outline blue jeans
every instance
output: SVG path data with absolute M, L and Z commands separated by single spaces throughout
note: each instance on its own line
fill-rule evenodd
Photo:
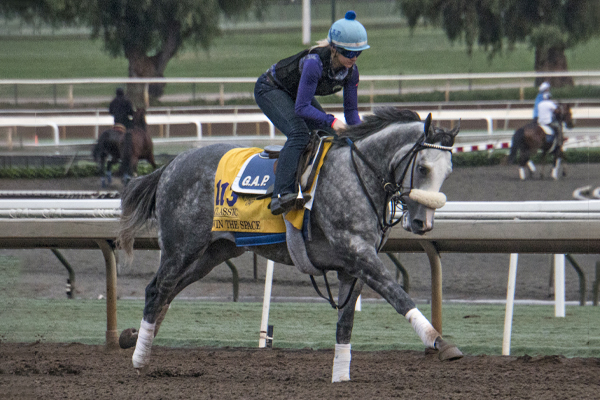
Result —
M 289 93 L 271 84 L 265 73 L 257 79 L 255 86 L 254 93 L 256 103 L 277 129 L 281 131 L 287 138 L 278 158 L 273 194 L 275 198 L 278 194 L 295 193 L 299 190 L 295 184 L 299 160 L 309 141 L 311 130 L 321 128 L 317 124 L 306 121 L 295 114 L 295 102 Z M 323 110 L 317 100 L 313 98 L 311 104 L 318 109 Z

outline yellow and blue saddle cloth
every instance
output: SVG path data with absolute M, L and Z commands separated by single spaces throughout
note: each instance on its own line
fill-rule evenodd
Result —
M 234 233 L 237 246 L 247 246 L 280 243 L 286 241 L 285 233 L 286 229 L 283 215 L 273 215 L 268 207 L 271 201 L 270 197 L 258 199 L 259 196 L 267 193 L 267 189 L 274 183 L 275 177 L 274 166 L 276 159 L 271 159 L 264 155 L 262 148 L 239 148 L 228 151 L 221 159 L 216 172 L 214 184 L 214 214 L 212 231 L 228 231 Z M 301 230 L 304 224 L 305 214 L 313 204 L 311 199 L 302 210 L 293 210 L 285 214 L 285 218 L 296 228 Z M 313 160 L 317 165 L 317 175 L 331 143 L 325 141 L 320 144 L 324 147 L 318 160 Z M 317 182 L 315 178 L 309 191 L 313 198 Z

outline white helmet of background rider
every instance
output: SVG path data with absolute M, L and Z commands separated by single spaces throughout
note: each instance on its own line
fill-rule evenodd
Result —
M 552 96 L 550 92 L 545 92 L 543 95 L 543 99 L 546 100 L 548 100 L 552 98 Z
M 540 93 L 549 91 L 550 87 L 550 86 L 549 82 L 544 81 L 539 87 L 539 91 Z
M 371 47 L 367 44 L 367 34 L 366 30 L 362 24 L 356 20 L 356 13 L 353 11 L 347 11 L 344 18 L 334 22 L 331 27 L 328 34 L 328 38 L 329 43 L 338 47 L 351 51 L 361 51 Z

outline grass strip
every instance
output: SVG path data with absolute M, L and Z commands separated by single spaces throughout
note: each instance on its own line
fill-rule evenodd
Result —
M 87 344 L 103 344 L 105 339 L 106 321 L 106 306 L 104 300 L 57 300 L 14 298 L 3 297 L 4 308 L 0 313 L 0 341 L 5 342 L 79 342 Z M 213 347 L 256 347 L 258 343 L 262 307 L 260 303 L 228 303 L 185 301 L 174 301 L 154 343 L 161 346 L 184 347 L 208 346 Z M 520 305 L 514 309 L 511 355 L 550 355 L 559 354 L 569 357 L 600 357 L 600 307 L 567 306 L 566 318 L 554 318 L 554 306 Z M 326 349 L 334 346 L 337 313 L 326 304 L 304 303 L 275 303 L 271 305 L 269 324 L 274 326 L 274 347 L 295 349 L 299 348 Z M 450 304 L 443 306 L 444 337 L 454 342 L 467 354 L 501 355 L 505 307 L 501 305 Z M 387 304 L 363 304 L 362 311 L 356 313 L 352 344 L 354 350 L 361 351 L 400 349 L 423 350 L 423 345 L 408 323 Z M 118 305 L 118 325 L 120 330 L 131 327 L 139 328 L 144 303 L 138 300 L 119 300 Z M 430 305 L 420 305 L 423 315 L 430 315 Z

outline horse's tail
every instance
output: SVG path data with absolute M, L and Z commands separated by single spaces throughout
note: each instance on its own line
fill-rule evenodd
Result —
M 518 151 L 522 144 L 524 140 L 524 126 L 516 130 L 512 138 L 510 152 L 508 159 L 511 164 L 516 163 L 517 155 Z
M 97 142 L 95 144 L 92 150 L 92 156 L 95 162 L 98 162 L 101 158 L 103 150 L 103 147 L 101 143 L 103 141 L 99 140 L 103 137 L 101 136 Z
M 147 222 L 155 216 L 156 206 L 156 192 L 160 178 L 166 166 L 166 165 L 149 174 L 132 180 L 124 187 L 121 198 L 121 210 L 120 226 L 117 241 L 117 245 L 120 249 L 124 250 L 129 260 L 133 258 L 133 247 L 135 235 Z
M 133 139 L 133 133 L 131 130 L 127 130 L 124 135 L 121 144 L 120 152 L 121 154 L 121 163 L 120 172 L 121 176 L 130 175 L 128 176 L 133 176 L 133 172 L 132 160 L 134 148 Z

